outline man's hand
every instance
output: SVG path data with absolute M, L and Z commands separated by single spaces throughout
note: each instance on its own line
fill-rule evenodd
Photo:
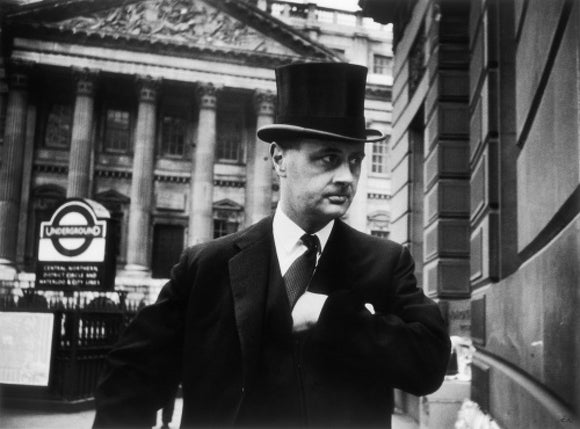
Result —
M 327 299 L 327 295 L 314 293 L 306 291 L 297 301 L 292 312 L 293 326 L 293 332 L 301 332 L 311 327 L 317 323 L 323 306 Z

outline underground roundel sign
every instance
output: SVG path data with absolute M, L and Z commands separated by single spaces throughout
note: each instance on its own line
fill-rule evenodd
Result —
M 107 222 L 103 217 L 109 218 L 108 213 L 101 205 L 89 200 L 70 200 L 59 207 L 48 222 L 42 222 L 40 226 L 40 234 L 38 256 L 38 261 L 67 262 L 103 262 L 105 258 L 107 230 Z

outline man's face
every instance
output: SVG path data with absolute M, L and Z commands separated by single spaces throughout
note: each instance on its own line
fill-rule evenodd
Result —
M 315 232 L 331 220 L 344 215 L 353 200 L 356 190 L 361 169 L 361 163 L 364 157 L 364 143 L 349 143 L 309 138 L 304 138 L 281 146 L 273 142 L 271 152 L 276 171 L 280 178 L 281 187 L 280 204 L 286 214 L 307 232 Z

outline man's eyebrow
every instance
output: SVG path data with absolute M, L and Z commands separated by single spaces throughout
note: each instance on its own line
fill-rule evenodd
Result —
M 315 150 L 314 152 L 315 154 L 334 153 L 339 153 L 343 152 L 339 149 L 335 147 L 331 146 L 326 146 Z

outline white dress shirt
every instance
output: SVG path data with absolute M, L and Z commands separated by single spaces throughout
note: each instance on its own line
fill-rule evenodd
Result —
M 296 224 L 278 207 L 273 218 L 273 236 L 281 274 L 283 276 L 296 258 L 303 254 L 307 249 L 300 239 L 306 232 Z M 320 249 L 317 255 L 317 263 L 327 243 L 335 221 L 333 220 L 313 235 L 317 236 L 320 242 Z

